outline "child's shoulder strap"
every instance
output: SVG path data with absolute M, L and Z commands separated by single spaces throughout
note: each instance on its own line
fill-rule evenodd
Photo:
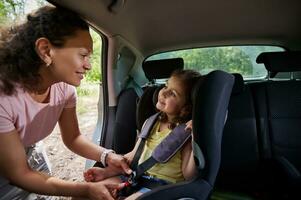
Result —
M 148 118 L 142 128 L 141 132 L 138 137 L 141 138 L 140 144 L 139 145 L 136 151 L 133 159 L 130 166 L 132 170 L 133 169 L 136 169 L 138 164 L 138 161 L 142 153 L 145 142 L 145 141 L 149 135 L 160 113 L 157 113 Z
M 160 113 L 157 113 L 153 115 L 147 119 L 143 127 L 142 128 L 141 132 L 138 137 L 143 139 L 147 139 L 147 137 L 148 137 L 150 133 L 152 128 L 156 122 L 158 117 Z
M 145 140 L 146 139 L 142 139 L 140 144 L 137 150 L 131 166 L 134 171 L 135 169 L 136 173 L 136 177 L 138 178 L 140 176 L 157 163 L 165 163 L 173 157 L 183 146 L 191 136 L 191 135 L 190 131 L 186 131 L 185 129 L 186 125 L 184 124 L 180 124 L 172 130 L 170 134 L 163 139 L 161 143 L 157 146 L 156 147 L 152 153 L 151 157 L 139 165 L 138 166 L 138 161 L 142 152 L 144 146 Z M 140 151 L 139 147 L 141 147 Z

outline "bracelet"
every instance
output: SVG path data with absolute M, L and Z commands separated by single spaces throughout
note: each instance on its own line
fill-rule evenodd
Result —
M 115 153 L 115 151 L 110 149 L 105 149 L 102 153 L 100 157 L 100 161 L 103 166 L 106 167 L 107 167 L 106 159 L 108 154 L 111 153 Z

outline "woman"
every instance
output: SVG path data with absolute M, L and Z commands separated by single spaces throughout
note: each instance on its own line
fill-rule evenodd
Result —
M 29 192 L 51 196 L 63 196 L 86 197 L 93 199 L 112 199 L 113 190 L 122 188 L 123 184 L 87 183 L 78 183 L 61 180 L 35 170 L 33 165 L 40 163 L 31 164 L 31 160 L 37 160 L 32 150 L 33 145 L 47 136 L 51 133 L 57 122 L 59 123 L 64 144 L 71 150 L 79 155 L 102 163 L 115 169 L 119 168 L 127 173 L 132 173 L 124 158 L 111 151 L 98 146 L 89 141 L 80 134 L 76 114 L 76 93 L 73 86 L 79 86 L 86 72 L 91 69 L 89 58 L 92 52 L 92 41 L 87 23 L 74 13 L 63 8 L 47 6 L 28 16 L 25 23 L 7 30 L 0 33 L 0 153 L 0 199 L 23 199 L 28 198 Z

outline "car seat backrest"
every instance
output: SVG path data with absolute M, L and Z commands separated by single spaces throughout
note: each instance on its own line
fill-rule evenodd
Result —
M 259 158 L 258 139 L 254 106 L 251 92 L 249 86 L 244 84 L 243 77 L 239 74 L 234 74 L 235 80 L 228 108 L 228 118 L 224 130 L 222 144 L 222 149 L 221 166 L 217 181 L 217 185 L 224 187 L 231 187 L 239 185 L 238 183 L 244 183 L 240 185 L 248 187 L 248 186 L 253 185 L 256 180 L 257 169 L 258 169 Z
M 283 156 L 289 161 L 296 167 L 297 167 L 301 173 L 301 131 L 301 81 L 288 81 L 284 82 L 270 82 L 266 85 L 267 95 L 268 110 L 269 124 L 270 130 L 269 130 L 271 142 L 271 150 L 274 156 Z
M 301 153 L 301 136 L 300 132 L 301 128 L 301 80 L 291 80 L 289 81 L 267 81 L 264 87 L 266 95 L 266 104 L 267 108 L 266 121 L 269 130 L 270 148 L 270 155 L 272 158 L 283 157 L 291 163 L 301 172 L 301 161 L 300 157 Z M 279 72 L 292 72 L 301 71 L 301 51 L 297 51 L 293 52 L 275 52 L 263 53 L 257 57 L 257 62 L 263 63 L 268 71 L 276 73 Z
M 234 79 L 233 75 L 226 73 L 222 71 L 217 70 L 212 72 L 205 76 L 205 81 L 197 84 L 193 93 L 193 110 L 192 114 L 193 122 L 193 130 L 194 140 L 198 145 L 202 152 L 205 159 L 205 166 L 202 172 L 203 178 L 209 182 L 209 184 L 214 185 L 217 173 L 220 167 L 222 135 L 224 127 L 227 110 L 231 92 L 233 87 Z
M 134 148 L 136 139 L 136 128 L 137 130 L 136 121 L 136 108 L 138 96 L 133 88 L 128 88 L 120 93 L 118 100 L 116 115 L 116 116 L 113 133 L 113 149 L 117 152 L 115 153 L 124 154 L 129 152 Z

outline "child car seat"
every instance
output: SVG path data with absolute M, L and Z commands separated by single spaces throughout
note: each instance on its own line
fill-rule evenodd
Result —
M 228 104 L 234 81 L 233 75 L 218 70 L 212 72 L 207 75 L 203 83 L 199 81 L 196 85 L 192 94 L 193 104 L 193 113 L 192 113 L 194 142 L 193 143 L 193 151 L 196 162 L 198 168 L 199 174 L 195 179 L 179 183 L 156 188 L 142 195 L 138 199 L 148 200 L 175 199 L 187 198 L 194 199 L 207 199 L 211 194 L 220 165 L 221 153 L 221 142 L 223 129 L 227 111 Z M 138 107 L 138 112 L 144 112 L 143 110 Z

